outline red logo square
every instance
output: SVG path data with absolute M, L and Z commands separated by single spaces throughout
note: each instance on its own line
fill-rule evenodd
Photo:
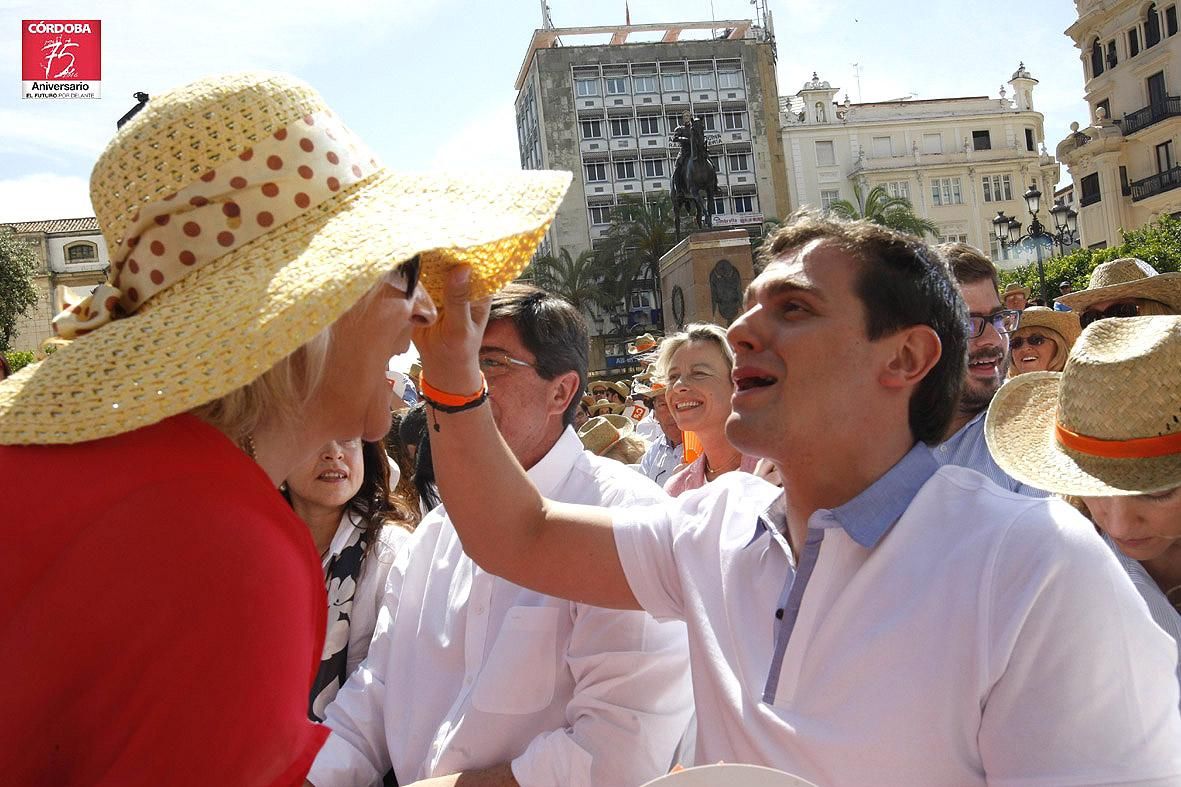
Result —
M 99 81 L 101 77 L 101 20 L 22 20 L 22 79 L 28 81 Z

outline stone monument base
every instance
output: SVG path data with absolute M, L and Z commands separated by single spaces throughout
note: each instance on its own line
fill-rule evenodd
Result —
M 663 255 L 659 263 L 663 314 L 667 335 L 695 322 L 709 322 L 726 327 L 741 313 L 745 289 L 754 278 L 753 259 L 749 234 L 743 229 L 697 231 L 691 234 Z

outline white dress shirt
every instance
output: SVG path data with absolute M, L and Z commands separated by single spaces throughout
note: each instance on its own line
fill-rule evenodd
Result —
M 785 540 L 781 492 L 749 474 L 732 473 L 657 510 L 616 512 L 615 541 L 629 583 L 639 603 L 659 619 L 688 621 L 698 730 L 697 762 L 743 762 L 780 768 L 821 785 L 1002 785 L 1181 784 L 1181 729 L 1174 643 L 1153 622 L 1127 576 L 1089 523 L 1062 501 L 1019 497 L 966 467 L 944 466 L 903 490 L 871 487 L 845 506 L 813 513 L 798 569 Z M 882 527 L 858 528 L 880 510 Z M 911 455 L 930 464 L 927 448 L 918 445 Z
M 400 783 L 508 762 L 522 787 L 614 785 L 638 785 L 667 772 L 690 715 L 692 703 L 685 629 L 682 623 L 660 624 L 643 612 L 605 610 L 531 592 L 481 570 L 467 557 L 443 507 L 422 522 L 393 568 L 369 656 L 328 708 L 326 724 L 334 730 L 307 776 L 318 787 L 373 784 L 392 765 Z M 637 506 L 667 501 L 662 490 L 624 465 L 586 453 L 574 431 L 568 428 L 547 455 L 527 473 L 540 492 L 553 499 L 582 504 Z

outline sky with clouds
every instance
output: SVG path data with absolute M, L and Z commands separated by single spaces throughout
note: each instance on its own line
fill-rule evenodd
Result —
M 214 0 L 177 4 L 149 0 L 57 1 L 51 9 L 55 19 L 102 19 L 102 99 L 90 101 L 28 101 L 20 99 L 20 20 L 45 18 L 47 4 L 0 0 L 0 75 L 10 86 L 0 90 L 0 222 L 91 215 L 87 183 L 91 166 L 115 130 L 115 121 L 134 105 L 133 92 L 155 93 L 210 73 L 251 69 L 286 70 L 314 84 L 334 109 L 392 166 L 403 169 L 518 168 L 514 111 L 514 81 L 533 30 L 540 25 L 540 0 Z M 814 71 L 857 101 L 978 95 L 995 96 L 1022 60 L 1039 81 L 1034 105 L 1046 115 L 1047 147 L 1052 151 L 1074 119 L 1086 126 L 1082 68 L 1077 49 L 1063 33 L 1077 15 L 1072 0 L 1038 0 L 1024 5 L 984 4 L 967 0 L 929 0 L 925 3 L 883 3 L 878 0 L 769 0 L 778 44 L 779 93 L 795 93 Z M 632 23 L 753 18 L 751 0 L 628 0 Z M 550 0 L 551 17 L 558 28 L 623 23 L 625 0 Z M 1004 9 L 1005 25 L 998 27 L 997 9 Z

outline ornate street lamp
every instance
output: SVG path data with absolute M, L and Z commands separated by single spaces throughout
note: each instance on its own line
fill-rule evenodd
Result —
M 993 220 L 994 234 L 1001 247 L 1006 249 L 1028 240 L 1033 241 L 1036 249 L 1040 291 L 1043 302 L 1049 307 L 1051 301 L 1046 286 L 1043 262 L 1042 242 L 1048 241 L 1058 245 L 1060 254 L 1065 253 L 1065 248 L 1077 241 L 1077 214 L 1059 199 L 1049 211 L 1054 225 L 1054 231 L 1050 232 L 1042 225 L 1037 215 L 1040 209 L 1042 193 L 1035 187 L 1031 186 L 1023 196 L 1031 218 L 1029 233 L 1021 235 L 1021 224 L 1016 218 L 1006 216 L 1001 210 Z

